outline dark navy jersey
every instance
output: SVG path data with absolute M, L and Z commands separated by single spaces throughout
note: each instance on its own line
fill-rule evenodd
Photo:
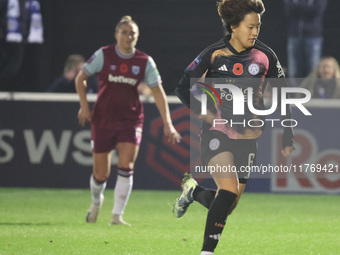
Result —
M 257 39 L 254 46 L 238 53 L 229 42 L 231 36 L 227 36 L 203 50 L 186 69 L 184 75 L 176 89 L 176 93 L 183 103 L 187 105 L 194 112 L 199 114 L 201 110 L 201 102 L 192 95 L 190 91 L 191 87 L 190 79 L 209 78 L 210 83 L 214 83 L 214 79 L 224 79 L 226 83 L 234 85 L 241 89 L 246 95 L 246 89 L 250 87 L 254 90 L 252 95 L 254 108 L 260 110 L 264 109 L 263 100 L 262 96 L 267 82 L 267 78 L 284 78 L 284 73 L 277 57 L 273 50 Z M 228 89 L 219 89 L 217 90 L 222 101 L 222 105 L 218 104 L 214 105 L 208 103 L 208 107 L 212 112 L 216 114 L 216 118 L 231 120 L 237 122 L 244 118 L 247 121 L 251 119 L 263 119 L 264 117 L 256 116 L 249 111 L 245 100 L 245 113 L 243 116 L 237 115 L 233 115 L 233 103 L 227 95 L 231 93 Z M 233 139 L 252 139 L 260 136 L 263 128 L 251 128 L 238 125 L 231 127 L 229 125 L 214 127 L 204 122 L 203 129 L 218 130 L 226 134 Z M 271 83 L 271 85 L 280 87 L 285 85 L 284 79 L 275 79 L 275 83 Z M 285 117 L 290 119 L 290 109 Z M 208 84 L 213 86 L 215 84 Z

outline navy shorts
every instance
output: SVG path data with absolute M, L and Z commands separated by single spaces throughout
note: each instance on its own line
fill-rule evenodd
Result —
M 228 151 L 232 153 L 234 157 L 234 164 L 238 173 L 239 183 L 247 183 L 250 173 L 249 171 L 245 171 L 247 166 L 251 167 L 256 161 L 257 144 L 255 139 L 231 139 L 225 134 L 219 131 L 213 130 L 210 130 L 201 132 L 201 161 L 204 166 L 208 166 L 209 161 L 215 156 L 220 153 Z
M 137 145 L 138 146 L 140 145 L 142 137 L 142 128 L 140 127 L 129 126 L 124 129 L 118 130 L 101 128 L 91 123 L 91 144 L 92 152 L 96 153 L 100 153 L 109 152 L 116 148 L 117 143 L 124 142 L 129 142 Z

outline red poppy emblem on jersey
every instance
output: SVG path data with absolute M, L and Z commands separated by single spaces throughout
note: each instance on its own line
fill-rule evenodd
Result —
M 121 64 L 119 68 L 119 71 L 124 74 L 128 72 L 128 69 L 127 64 Z
M 233 72 L 235 75 L 242 75 L 243 73 L 243 65 L 241 63 L 237 63 L 234 65 Z

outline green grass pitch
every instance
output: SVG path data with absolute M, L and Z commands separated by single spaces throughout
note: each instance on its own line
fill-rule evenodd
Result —
M 183 218 L 177 219 L 172 214 L 170 205 L 180 193 L 180 191 L 133 191 L 124 218 L 133 226 L 107 226 L 110 220 L 113 200 L 113 190 L 105 190 L 105 200 L 96 224 L 85 224 L 85 216 L 90 203 L 90 190 L 37 189 L 19 188 L 0 188 L 0 254 L 45 254 L 99 254 L 136 255 L 147 254 L 164 255 L 169 254 L 184 255 L 199 254 L 202 243 L 204 227 L 207 210 L 197 203 L 192 204 Z M 297 195 L 245 193 L 242 198 L 237 208 L 229 218 L 215 254 L 271 254 L 314 254 L 340 254 L 340 195 Z

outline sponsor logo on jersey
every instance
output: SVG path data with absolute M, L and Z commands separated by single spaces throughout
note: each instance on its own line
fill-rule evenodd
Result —
M 187 70 L 194 70 L 202 60 L 201 57 L 197 56 L 199 57 L 196 57 L 194 61 L 187 67 Z
M 142 128 L 141 127 L 137 127 L 136 129 L 135 127 L 135 134 L 137 138 L 140 138 L 142 135 Z
M 279 61 L 277 61 L 276 66 L 278 70 L 278 79 L 280 77 L 284 77 L 284 72 L 282 67 Z
M 137 81 L 137 79 L 129 78 L 122 76 L 123 75 L 118 76 L 114 76 L 110 74 L 109 73 L 108 80 L 111 82 L 121 83 L 125 83 L 133 86 L 136 85 Z
M 133 71 L 131 72 L 135 75 L 138 75 L 140 71 L 140 67 L 135 65 L 133 65 L 131 70 Z
M 248 71 L 250 74 L 255 76 L 256 75 L 259 73 L 260 69 L 259 65 L 255 63 L 251 64 L 248 68 Z
M 224 65 L 218 68 L 218 70 L 223 71 L 228 71 L 228 70 L 225 64 Z

